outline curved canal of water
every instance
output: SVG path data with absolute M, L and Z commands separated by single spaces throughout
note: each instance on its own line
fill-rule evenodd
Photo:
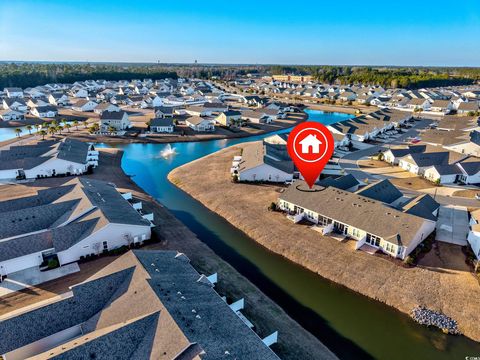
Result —
M 248 138 L 171 144 L 177 154 L 169 159 L 162 158 L 159 153 L 165 148 L 166 144 L 128 144 L 115 146 L 125 150 L 121 166 L 127 174 L 134 175 L 133 180 L 147 192 L 161 202 L 169 209 L 204 242 L 281 306 L 291 316 L 312 333 L 342 359 L 436 359 L 463 359 L 467 356 L 480 356 L 480 344 L 463 337 L 447 336 L 439 331 L 426 328 L 415 323 L 407 316 L 379 302 L 370 299 L 331 282 L 265 249 L 239 230 L 168 181 L 167 176 L 172 169 L 229 146 L 248 141 L 260 140 L 267 135 Z M 350 115 L 309 111 L 310 119 L 328 124 L 350 117 Z

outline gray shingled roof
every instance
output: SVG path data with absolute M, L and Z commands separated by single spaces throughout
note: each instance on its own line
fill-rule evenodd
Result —
M 177 251 L 133 251 L 149 274 L 151 278 L 148 282 L 169 313 L 191 343 L 198 343 L 205 352 L 201 359 L 208 360 L 225 358 L 226 352 L 230 353 L 229 358 L 256 360 L 278 359 L 274 352 L 269 349 L 253 331 L 248 328 L 220 297 L 212 287 L 197 281 L 201 275 L 189 264 L 188 257 L 177 257 Z
M 339 189 L 343 190 L 347 190 L 360 184 L 358 180 L 351 174 L 346 175 L 335 178 L 333 177 L 329 177 L 319 181 L 318 184 L 322 186 L 332 186 Z
M 81 342 L 81 344 L 69 349 L 55 357 L 55 353 L 50 353 L 48 358 L 59 360 L 82 359 L 87 358 L 99 360 L 108 360 L 112 359 L 119 360 L 134 360 L 149 359 L 152 349 L 155 332 L 160 312 L 157 312 L 122 326 L 101 336 L 88 340 L 91 336 L 86 335 L 76 339 L 76 343 Z
M 51 203 L 63 196 L 69 192 L 74 188 L 74 185 L 66 185 L 62 186 L 45 189 L 38 190 L 37 195 L 24 197 L 3 201 L 0 202 L 0 213 L 17 210 L 26 209 L 32 208 L 37 206 L 46 205 Z
M 153 127 L 158 127 L 158 126 L 162 127 L 169 126 L 173 126 L 173 119 L 171 118 L 155 118 L 150 121 L 150 126 Z
M 85 164 L 87 161 L 87 156 L 90 145 L 89 143 L 83 142 L 75 139 L 67 138 L 59 144 L 57 157 L 60 159 L 80 164 Z
M 84 192 L 92 204 L 101 210 L 104 215 L 109 222 L 133 225 L 150 225 L 150 222 L 142 217 L 121 195 L 111 184 L 101 181 L 83 178 L 79 180 L 83 187 Z
M 403 195 L 389 180 L 385 179 L 384 180 L 368 185 L 361 189 L 356 192 L 357 194 L 379 201 L 389 204 L 393 202 L 403 196 Z
M 2 213 L 0 217 L 0 230 L 1 228 L 0 239 L 3 239 L 28 233 L 47 229 L 51 227 L 61 219 L 65 219 L 68 215 L 75 207 L 79 202 L 79 200 L 72 200 L 63 202 L 43 205 L 33 207 L 20 209 Z
M 0 261 L 4 261 L 46 250 L 54 248 L 56 252 L 65 250 L 82 240 L 92 232 L 99 219 L 86 220 L 88 221 L 72 223 L 65 226 L 51 229 L 38 233 L 16 238 L 6 241 L 0 241 Z
M 0 353 L 3 354 L 19 348 L 76 325 L 82 324 L 104 308 L 112 299 L 125 282 L 130 282 L 133 272 L 133 267 L 110 275 L 72 287 L 73 296 L 5 320 L 0 321 L 0 332 L 1 336 L 0 347 Z

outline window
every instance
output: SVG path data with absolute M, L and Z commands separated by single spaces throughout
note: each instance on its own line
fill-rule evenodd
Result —
M 107 241 L 103 241 L 103 250 L 106 251 L 108 250 L 108 245 Z
M 366 240 L 367 243 L 374 246 L 379 247 L 380 243 L 380 239 L 379 237 L 372 234 L 367 233 Z

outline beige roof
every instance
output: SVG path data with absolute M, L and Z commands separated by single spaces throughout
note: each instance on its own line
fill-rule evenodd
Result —
M 407 246 L 418 232 L 426 221 L 429 221 L 413 215 L 402 212 L 385 205 L 382 203 L 360 195 L 330 187 L 325 188 L 316 185 L 310 190 L 304 181 L 297 181 L 286 190 L 279 198 L 338 221 L 378 236 L 390 242 Z

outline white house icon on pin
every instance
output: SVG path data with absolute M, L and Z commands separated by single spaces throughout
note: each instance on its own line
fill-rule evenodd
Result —
M 316 154 L 320 153 L 320 145 L 323 143 L 318 139 L 317 139 L 316 135 L 309 134 L 309 135 L 299 142 L 300 145 L 301 143 L 302 148 L 301 152 L 305 154 L 311 153 Z

